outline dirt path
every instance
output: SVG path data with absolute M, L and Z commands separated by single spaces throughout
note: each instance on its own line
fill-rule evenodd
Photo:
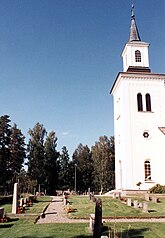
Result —
M 53 196 L 53 198 L 50 204 L 46 210 L 45 213 L 45 218 L 40 218 L 37 222 L 37 224 L 52 223 L 87 223 L 89 222 L 88 218 L 87 220 L 81 219 L 70 219 L 68 218 L 65 210 L 64 209 L 63 201 L 62 197 Z M 128 223 L 135 222 L 165 222 L 165 218 L 158 218 L 160 219 L 152 218 L 142 218 L 140 219 L 103 219 L 103 222 L 130 222 Z
M 70 219 L 68 218 L 65 210 L 64 211 L 63 198 L 61 197 L 53 196 L 53 198 L 50 204 L 46 210 L 45 213 L 45 218 L 40 218 L 37 222 L 37 224 L 52 223 L 73 223 L 88 222 L 88 220 L 78 219 Z

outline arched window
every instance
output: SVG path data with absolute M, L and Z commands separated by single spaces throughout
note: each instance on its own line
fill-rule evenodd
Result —
M 146 111 L 151 111 L 151 99 L 150 94 L 146 94 L 145 96 L 146 100 Z
M 144 163 L 145 177 L 146 182 L 147 180 L 151 180 L 151 167 L 149 159 L 148 161 L 147 159 Z
M 135 53 L 135 61 L 137 62 L 141 62 L 141 52 L 138 50 L 136 50 Z
M 143 108 L 142 97 L 141 93 L 138 93 L 137 96 L 137 101 L 138 111 L 143 111 Z

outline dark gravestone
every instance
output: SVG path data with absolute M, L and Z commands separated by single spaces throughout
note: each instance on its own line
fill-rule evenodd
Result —
M 102 201 L 101 199 L 97 199 L 96 201 L 95 212 L 95 220 L 94 227 L 93 238 L 99 238 L 101 237 L 102 229 Z

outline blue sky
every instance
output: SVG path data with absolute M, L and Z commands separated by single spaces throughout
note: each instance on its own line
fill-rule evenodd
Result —
M 109 93 L 111 86 L 118 72 L 122 70 L 122 60 L 120 56 L 123 48 L 128 39 L 129 33 L 132 0 L 15 0 L 0 0 L 0 115 L 8 114 L 10 116 L 12 123 L 16 123 L 28 140 L 28 130 L 33 127 L 38 122 L 42 123 L 48 131 L 54 130 L 57 134 L 58 140 L 58 151 L 65 145 L 68 149 L 71 156 L 79 143 L 86 144 L 90 147 L 103 135 L 110 136 L 114 134 L 113 129 L 113 101 L 112 97 Z M 165 0 L 135 0 L 135 12 L 136 20 L 140 34 L 142 40 L 150 43 L 150 67 L 152 72 L 165 73 Z

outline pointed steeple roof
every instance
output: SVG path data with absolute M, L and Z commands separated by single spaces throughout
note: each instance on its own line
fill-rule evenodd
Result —
M 136 41 L 141 41 L 137 26 L 136 24 L 134 10 L 134 4 L 132 4 L 132 6 L 131 13 L 132 11 L 131 18 L 131 24 L 130 31 L 129 42 Z

